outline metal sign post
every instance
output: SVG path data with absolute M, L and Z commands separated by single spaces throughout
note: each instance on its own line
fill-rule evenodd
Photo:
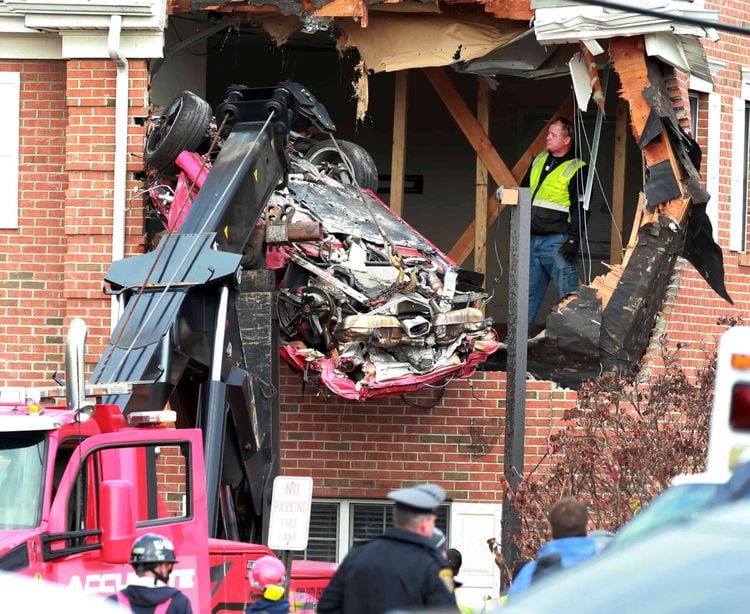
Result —
M 506 564 L 501 575 L 501 587 L 507 587 L 510 580 L 508 572 L 512 572 L 517 560 L 518 550 L 512 540 L 520 533 L 520 519 L 512 502 L 514 493 L 521 480 L 524 464 L 525 422 L 525 405 L 527 358 L 529 279 L 531 199 L 529 188 L 502 191 L 502 202 L 515 205 L 511 209 L 509 292 L 508 360 L 507 365 L 505 433 L 504 446 L 504 475 L 507 483 L 503 499 L 501 533 L 501 551 Z

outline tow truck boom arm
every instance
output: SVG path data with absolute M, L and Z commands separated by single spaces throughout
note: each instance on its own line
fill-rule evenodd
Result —
M 208 176 L 178 232 L 164 237 L 155 251 L 113 263 L 105 278 L 112 292 L 125 300 L 124 312 L 90 380 L 94 385 L 129 381 L 132 392 L 107 398 L 126 413 L 162 410 L 168 401 L 178 412 L 178 426 L 198 426 L 203 429 L 206 464 L 206 483 L 209 506 L 209 532 L 219 535 L 219 508 L 223 511 L 224 535 L 232 539 L 259 539 L 265 509 L 270 502 L 270 483 L 278 468 L 278 403 L 278 395 L 265 412 L 255 403 L 257 383 L 247 370 L 236 311 L 244 250 L 273 190 L 286 183 L 289 166 L 287 147 L 291 122 L 298 112 L 308 117 L 321 129 L 329 133 L 335 129 L 325 108 L 302 85 L 287 82 L 273 88 L 230 87 L 216 112 L 224 142 Z M 238 491 L 246 493 L 254 522 L 237 523 Z M 274 381 L 264 383 L 275 393 L 278 388 L 278 372 Z M 278 355 L 277 347 L 269 349 L 268 356 Z M 248 523 L 255 526 L 242 533 Z

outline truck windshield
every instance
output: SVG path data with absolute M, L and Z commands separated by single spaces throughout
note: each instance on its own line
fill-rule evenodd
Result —
M 47 435 L 45 431 L 32 431 L 30 432 L 0 432 L 0 529 L 24 529 L 36 527 L 40 523 L 42 502 L 44 491 L 44 471 Z

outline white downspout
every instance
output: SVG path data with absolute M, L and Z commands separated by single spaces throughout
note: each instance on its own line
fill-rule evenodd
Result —
M 122 27 L 122 15 L 111 15 L 108 39 L 109 58 L 116 63 L 115 130 L 115 142 L 113 192 L 112 260 L 113 262 L 124 258 L 125 233 L 126 191 L 128 129 L 128 87 L 129 83 L 128 62 L 121 52 L 120 47 L 120 38 Z M 113 330 L 122 312 L 122 305 L 118 297 L 112 297 L 111 310 L 111 329 Z

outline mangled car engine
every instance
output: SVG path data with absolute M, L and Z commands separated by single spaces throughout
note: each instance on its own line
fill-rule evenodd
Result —
M 498 346 L 491 319 L 485 318 L 481 305 L 486 296 L 479 273 L 463 270 L 380 201 L 372 190 L 378 174 L 368 153 L 353 143 L 335 140 L 329 132 L 327 140 L 306 149 L 290 146 L 288 180 L 273 192 L 250 239 L 242 264 L 247 268 L 266 268 L 276 272 L 278 320 L 282 336 L 281 356 L 290 364 L 341 397 L 356 399 L 402 393 L 443 382 L 449 378 L 469 376 Z M 199 148 L 197 135 L 176 157 L 151 169 L 150 209 L 158 214 L 166 228 L 177 227 L 182 208 L 199 189 L 203 178 L 211 170 L 211 154 L 195 153 Z M 205 116 L 207 105 L 191 101 L 184 91 L 181 102 Z M 220 118 L 202 117 L 197 134 L 216 125 Z M 174 114 L 169 130 L 173 130 L 180 113 Z M 216 149 L 221 147 L 220 138 L 215 137 Z

